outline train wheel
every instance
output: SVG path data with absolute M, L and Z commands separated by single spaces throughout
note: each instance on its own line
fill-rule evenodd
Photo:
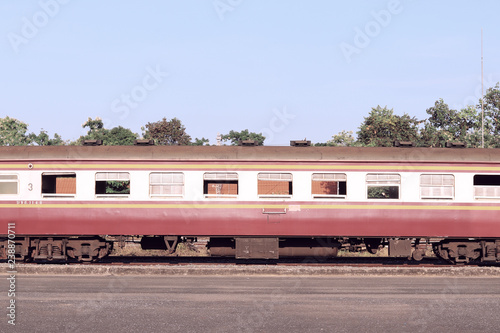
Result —
M 416 261 L 420 261 L 424 258 L 425 254 L 425 249 L 415 249 L 412 254 L 412 258 Z
M 26 261 L 24 262 L 30 261 L 31 257 L 30 239 L 27 237 L 15 237 L 13 240 L 5 238 L 0 239 L 0 260 L 6 260 L 9 256 L 14 255 L 16 261 Z
M 452 241 L 446 240 L 441 242 L 438 244 L 433 246 L 434 252 L 438 257 L 454 264 L 463 264 L 473 262 L 481 257 L 481 246 L 480 242 L 466 240 L 462 241 Z
M 67 242 L 67 250 L 66 252 L 69 257 L 81 262 L 94 262 L 106 256 L 110 253 L 112 248 L 112 244 L 99 237 L 86 237 L 84 238 L 69 239 Z
M 42 238 L 36 238 L 32 239 L 32 245 L 34 245 L 33 258 L 35 261 L 42 262 L 67 262 L 66 249 L 66 244 L 67 240 L 63 238 L 49 237 L 44 237 Z

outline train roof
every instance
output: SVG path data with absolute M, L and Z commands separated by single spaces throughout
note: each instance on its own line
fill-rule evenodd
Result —
M 458 148 L 429 148 L 357 147 L 300 147 L 266 146 L 247 147 L 239 146 L 5 146 L 0 148 L 0 161 L 17 160 L 112 160 L 118 161 L 129 160 L 223 160 L 256 161 L 416 161 L 449 162 L 500 162 L 500 149 Z

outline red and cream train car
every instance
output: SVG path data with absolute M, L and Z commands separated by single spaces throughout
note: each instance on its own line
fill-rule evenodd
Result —
M 49 146 L 45 147 L 0 147 L 0 256 L 6 257 L 10 241 L 15 240 L 15 252 L 18 259 L 53 260 L 93 260 L 109 254 L 113 240 L 124 240 L 128 236 L 140 236 L 144 248 L 163 248 L 173 252 L 178 242 L 210 236 L 209 248 L 212 255 L 231 255 L 240 258 L 277 258 L 281 256 L 311 255 L 334 256 L 340 246 L 365 244 L 370 251 L 376 251 L 380 245 L 388 245 L 390 255 L 422 258 L 426 244 L 432 241 L 436 255 L 453 262 L 467 262 L 471 260 L 500 261 L 500 150 L 489 149 L 298 147 L 90 146 Z

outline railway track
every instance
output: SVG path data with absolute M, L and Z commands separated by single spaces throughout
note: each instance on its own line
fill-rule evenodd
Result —
M 361 267 L 465 267 L 500 267 L 499 263 L 470 263 L 462 265 L 454 265 L 435 258 L 427 258 L 418 262 L 411 260 L 398 258 L 378 257 L 352 257 L 322 258 L 318 259 L 314 258 L 290 258 L 275 260 L 245 260 L 230 258 L 198 257 L 148 256 L 110 256 L 93 263 L 69 262 L 60 265 L 108 266 L 148 266 L 152 265 L 163 266 L 211 265 L 212 266 L 222 265 L 229 266 L 248 266 L 257 265 L 274 266 L 307 267 L 340 267 L 344 266 Z M 29 265 L 38 265 L 43 266 L 47 264 L 58 264 L 55 262 L 29 262 L 22 264 Z
M 93 275 L 108 276 L 123 276 L 127 275 L 142 276 L 154 275 L 159 276 L 224 276 L 231 275 L 244 277 L 263 275 L 284 276 L 321 276 L 372 277 L 411 276 L 416 277 L 437 276 L 445 278 L 468 277 L 500 277 L 500 265 L 496 264 L 486 265 L 481 263 L 462 265 L 454 265 L 435 259 L 422 260 L 421 262 L 390 258 L 334 258 L 326 260 L 317 261 L 300 258 L 288 258 L 284 260 L 241 260 L 222 258 L 196 257 L 110 257 L 100 262 L 83 264 L 78 262 L 72 262 L 65 264 L 18 263 L 15 268 L 16 274 L 25 275 L 74 275 L 89 276 Z M 7 264 L 0 264 L 0 270 L 7 274 L 9 268 Z

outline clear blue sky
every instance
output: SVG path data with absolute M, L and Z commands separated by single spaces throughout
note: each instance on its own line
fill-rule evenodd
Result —
M 120 125 L 139 134 L 146 123 L 176 117 L 181 120 L 192 137 L 207 137 L 213 144 L 218 133 L 247 129 L 267 135 L 267 145 L 288 145 L 290 140 L 306 138 L 315 142 L 324 142 L 342 130 L 356 131 L 373 106 L 389 106 L 397 114 L 407 113 L 420 119 L 426 118 L 425 110 L 441 97 L 454 109 L 475 103 L 480 95 L 481 51 L 481 27 L 484 31 L 484 65 L 485 89 L 500 81 L 500 1 L 448 1 L 387 0 L 382 1 L 286 0 L 107 0 L 42 0 L 36 1 L 0 0 L 0 117 L 10 116 L 28 123 L 30 131 L 38 133 L 42 128 L 52 135 L 57 132 L 66 140 L 74 140 L 84 133 L 81 125 L 90 117 L 102 117 L 107 129 Z

